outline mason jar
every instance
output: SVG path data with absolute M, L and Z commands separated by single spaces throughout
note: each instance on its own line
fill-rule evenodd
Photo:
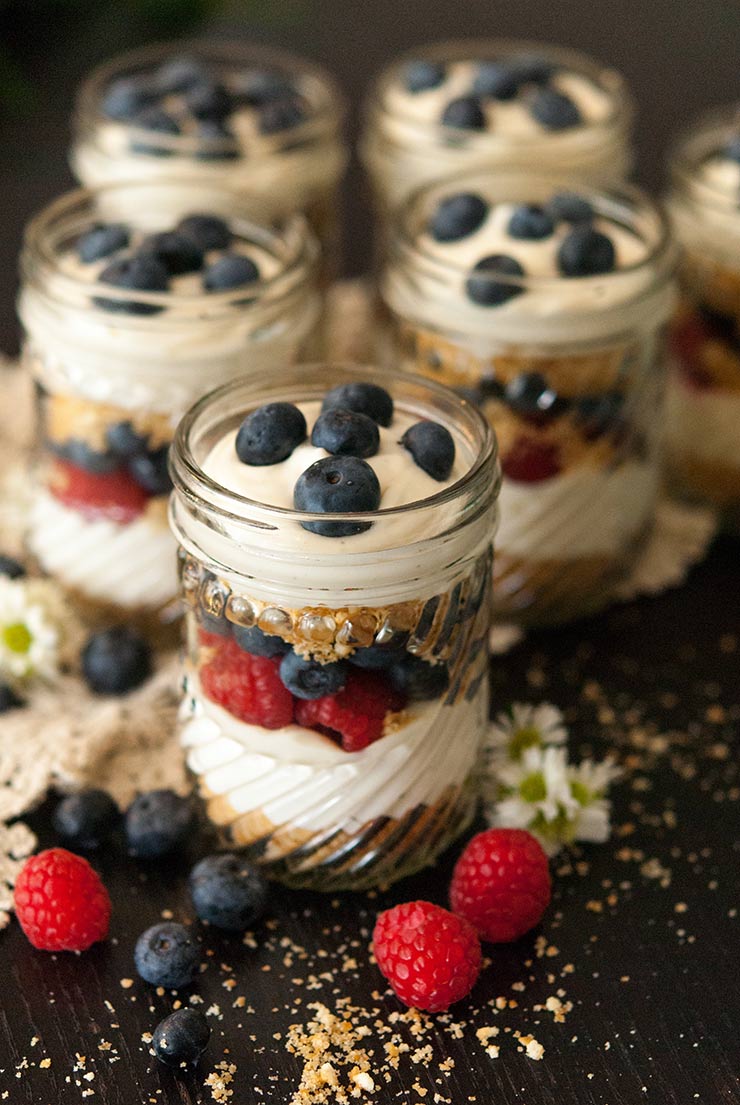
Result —
M 215 186 L 246 193 L 260 222 L 281 221 L 298 211 L 305 215 L 321 243 L 327 267 L 336 266 L 339 245 L 338 186 L 348 157 L 342 138 L 344 100 L 330 75 L 303 59 L 243 42 L 197 40 L 155 45 L 124 54 L 96 68 L 80 88 L 74 113 L 71 164 L 76 177 L 87 187 L 125 180 L 159 181 L 165 176 L 189 187 L 191 208 L 200 209 L 204 191 Z
M 578 182 L 601 185 L 626 179 L 632 166 L 632 100 L 624 79 L 614 70 L 575 52 L 540 43 L 502 40 L 471 40 L 439 43 L 400 58 L 382 73 L 371 90 L 367 105 L 361 155 L 372 184 L 376 208 L 384 219 L 413 192 L 450 175 L 477 172 L 484 168 L 516 172 L 525 180 L 532 173 L 549 173 Z
M 682 301 L 673 323 L 671 371 L 668 378 L 666 457 L 671 487 L 681 495 L 719 507 L 730 524 L 740 525 L 740 442 L 737 429 L 740 416 L 740 158 L 740 103 L 703 116 L 677 143 L 671 155 L 668 208 L 682 252 L 680 271 Z
M 275 372 L 268 381 L 250 377 L 210 393 L 191 409 L 178 428 L 170 460 L 174 485 L 169 521 L 180 546 L 182 594 L 186 605 L 187 663 L 180 739 L 208 815 L 232 845 L 242 848 L 274 878 L 318 889 L 357 888 L 390 882 L 431 862 L 470 822 L 476 803 L 478 758 L 487 721 L 491 559 L 499 476 L 493 433 L 478 411 L 446 389 L 415 377 L 354 366 L 321 365 Z M 330 515 L 340 534 L 305 529 L 326 524 L 327 513 L 293 510 L 292 483 L 317 457 L 341 460 L 304 440 L 286 461 L 258 469 L 238 460 L 234 439 L 246 416 L 270 403 L 297 403 L 311 431 L 328 388 L 361 382 L 381 386 L 394 400 L 392 421 L 380 428 L 380 451 L 365 463 L 375 467 L 382 492 L 378 510 Z M 406 428 L 424 419 L 441 423 L 455 443 L 454 469 L 442 483 L 424 474 L 398 440 Z M 310 669 L 321 694 L 290 682 L 294 667 Z
M 458 390 L 482 408 L 496 431 L 502 465 L 501 520 L 496 546 L 494 598 L 498 618 L 529 624 L 548 624 L 591 612 L 607 603 L 613 585 L 630 570 L 652 525 L 658 481 L 664 369 L 663 334 L 674 300 L 674 252 L 663 214 L 638 190 L 575 193 L 547 178 L 508 178 L 503 174 L 484 173 L 449 180 L 411 197 L 396 220 L 380 291 L 387 320 L 386 357 L 405 371 L 416 371 Z
M 176 549 L 167 525 L 167 452 L 178 418 L 197 397 L 211 387 L 249 371 L 259 377 L 311 352 L 322 303 L 317 280 L 317 246 L 302 216 L 293 216 L 280 227 L 267 229 L 250 220 L 243 201 L 224 191 L 212 193 L 199 213 L 193 214 L 186 195 L 164 181 L 157 195 L 153 184 L 130 183 L 68 193 L 47 206 L 27 227 L 21 261 L 22 285 L 18 307 L 25 334 L 23 358 L 37 388 L 38 444 L 34 492 L 27 537 L 30 552 L 44 571 L 58 579 L 90 617 L 138 619 L 151 629 L 170 621 L 178 611 Z

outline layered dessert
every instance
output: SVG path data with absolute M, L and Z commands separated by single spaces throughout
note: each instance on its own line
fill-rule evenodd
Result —
M 684 254 L 680 270 L 683 300 L 674 322 L 672 334 L 672 370 L 669 376 L 666 444 L 669 475 L 674 489 L 687 496 L 719 506 L 736 526 L 740 516 L 740 457 L 736 429 L 740 412 L 740 200 L 740 109 L 735 105 L 700 121 L 673 153 L 669 210 Z
M 210 385 L 249 370 L 262 372 L 308 353 L 320 310 L 314 245 L 300 216 L 281 231 L 265 230 L 246 220 L 206 211 L 162 214 L 143 203 L 134 186 L 125 186 L 123 198 L 107 192 L 71 194 L 51 206 L 29 225 L 23 261 L 24 284 L 18 308 L 26 331 L 25 358 L 37 387 L 39 422 L 37 479 L 29 524 L 28 547 L 43 570 L 56 577 L 92 616 L 127 615 L 155 623 L 169 620 L 177 608 L 176 549 L 167 525 L 168 451 L 177 421 L 189 404 Z M 110 209 L 127 217 L 110 218 Z
M 523 193 L 510 178 L 485 176 L 458 179 L 425 192 L 408 203 L 382 279 L 382 296 L 390 321 L 390 358 L 454 388 L 484 411 L 497 433 L 502 466 L 501 519 L 494 570 L 496 608 L 502 618 L 544 623 L 575 616 L 606 602 L 611 583 L 628 568 L 652 522 L 658 478 L 657 452 L 662 390 L 661 334 L 673 301 L 672 254 L 661 215 L 637 192 L 604 195 L 560 191 L 550 181 L 533 178 Z
M 188 659 L 180 738 L 210 819 L 281 880 L 319 888 L 356 887 L 390 881 L 429 862 L 468 823 L 475 806 L 474 774 L 488 714 L 487 645 L 496 470 L 492 438 L 483 419 L 443 390 L 370 370 L 342 371 L 329 367 L 321 371 L 322 384 L 282 383 L 270 391 L 243 384 L 209 396 L 182 423 L 174 450 L 171 521 L 183 549 L 182 587 L 187 609 Z
M 337 248 L 336 190 L 346 159 L 341 137 L 343 105 L 338 91 L 328 74 L 302 60 L 237 42 L 194 42 L 161 45 L 127 54 L 97 68 L 80 90 L 75 118 L 75 138 L 71 154 L 72 167 L 83 184 L 91 186 L 123 180 L 177 181 L 179 188 L 187 187 L 191 209 L 203 207 L 203 189 L 223 186 L 248 195 L 253 208 L 267 222 L 303 211 L 329 254 Z
M 453 173 L 474 172 L 484 167 L 529 173 L 550 172 L 576 181 L 600 184 L 624 179 L 630 168 L 631 99 L 619 74 L 577 53 L 541 44 L 506 41 L 465 41 L 436 45 L 399 59 L 379 77 L 369 99 L 363 150 L 365 164 L 372 178 L 380 211 L 393 210 L 415 190 Z

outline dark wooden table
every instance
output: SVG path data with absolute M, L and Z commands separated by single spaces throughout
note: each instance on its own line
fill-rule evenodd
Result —
M 192 991 L 209 1011 L 214 1036 L 195 1075 L 176 1077 L 151 1058 L 142 1037 L 173 1005 L 172 995 L 158 995 L 134 976 L 132 949 L 137 933 L 169 911 L 180 921 L 192 917 L 183 882 L 189 863 L 144 867 L 115 852 L 98 861 L 115 903 L 111 940 L 82 956 L 34 953 L 15 924 L 0 937 L 0 1101 L 46 1105 L 87 1101 L 118 1105 L 218 1102 L 204 1082 L 222 1060 L 234 1064 L 231 1105 L 256 1102 L 290 1103 L 303 1063 L 284 1048 L 287 1026 L 307 1021 L 311 1001 L 336 1010 L 350 998 L 355 1024 L 391 1027 L 411 1046 L 394 1071 L 382 1062 L 384 1035 L 360 1042 L 374 1053 L 375 1102 L 529 1105 L 693 1105 L 728 1105 L 740 1101 L 740 915 L 740 781 L 738 749 L 740 650 L 739 543 L 722 538 L 683 590 L 617 608 L 593 620 L 537 635 L 492 665 L 496 702 L 549 700 L 563 707 L 571 721 L 573 754 L 615 752 L 628 774 L 615 790 L 614 836 L 609 845 L 588 846 L 555 861 L 555 897 L 542 928 L 513 946 L 490 949 L 491 962 L 470 999 L 454 1008 L 450 1017 L 430 1019 L 415 1037 L 408 1022 L 392 1023 L 401 1006 L 384 988 L 367 952 L 375 911 L 390 902 L 418 897 L 444 902 L 453 854 L 439 866 L 377 897 L 350 894 L 334 899 L 275 888 L 269 917 L 247 944 L 201 930 L 207 968 Z M 536 1062 L 517 1049 L 516 1031 L 543 1044 L 545 1057 Z M 475 1030 L 498 1026 L 499 1058 L 489 1058 Z M 45 843 L 51 843 L 46 810 L 32 819 Z M 562 1020 L 544 1006 L 554 995 L 563 1005 Z

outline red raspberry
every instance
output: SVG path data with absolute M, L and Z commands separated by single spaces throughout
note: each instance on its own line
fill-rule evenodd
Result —
M 148 497 L 143 488 L 122 468 L 104 475 L 91 473 L 62 460 L 55 460 L 50 474 L 49 487 L 51 494 L 65 505 L 92 519 L 104 517 L 120 524 L 126 524 L 140 515 L 146 508 Z
M 384 720 L 387 712 L 402 709 L 405 704 L 403 696 L 393 689 L 382 674 L 354 668 L 348 672 L 345 687 L 335 695 L 312 700 L 296 700 L 296 720 L 299 725 L 317 730 L 339 741 L 345 751 L 352 752 L 362 750 L 382 736 Z
M 483 939 L 496 943 L 513 941 L 528 931 L 539 922 L 550 900 L 551 884 L 547 857 L 538 841 L 527 830 L 494 828 L 475 835 L 464 850 L 455 867 L 450 888 L 450 907 L 471 923 Z
M 53 848 L 34 855 L 25 863 L 16 881 L 14 899 L 17 918 L 26 936 L 35 948 L 50 951 L 83 951 L 107 936 L 111 910 L 109 896 L 99 876 L 85 859 L 62 848 Z
M 395 906 L 379 915 L 373 932 L 373 949 L 379 968 L 399 998 L 407 1005 L 431 1012 L 442 1011 L 469 994 L 478 977 L 481 967 L 481 951 L 479 939 L 472 925 L 441 907 L 425 901 L 416 901 Z
M 511 480 L 529 483 L 539 482 L 554 477 L 560 473 L 561 467 L 559 463 L 557 446 L 522 436 L 516 439 L 506 455 L 502 457 L 501 465 L 504 475 Z
M 269 658 L 253 655 L 241 649 L 235 641 L 219 638 L 220 645 L 214 657 L 200 668 L 201 687 L 206 696 L 223 707 L 240 720 L 269 729 L 279 729 L 293 722 L 293 697 L 280 680 L 279 671 L 280 658 Z

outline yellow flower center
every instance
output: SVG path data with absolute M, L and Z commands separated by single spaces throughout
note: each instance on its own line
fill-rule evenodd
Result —
M 519 792 L 522 799 L 528 802 L 537 802 L 545 799 L 547 791 L 544 778 L 542 772 L 536 772 L 523 779 L 519 786 Z
M 587 806 L 592 800 L 593 796 L 586 786 L 578 780 L 574 780 L 571 785 L 571 791 L 573 796 L 581 806 Z
M 33 639 L 32 635 L 25 624 L 21 623 L 16 623 L 4 627 L 2 631 L 2 639 L 5 646 L 9 651 L 19 654 L 24 654 L 28 652 L 32 644 Z
M 536 728 L 531 726 L 519 728 L 512 734 L 509 744 L 509 752 L 510 758 L 514 761 L 519 761 L 526 750 L 531 747 L 538 747 L 542 744 L 540 731 Z

